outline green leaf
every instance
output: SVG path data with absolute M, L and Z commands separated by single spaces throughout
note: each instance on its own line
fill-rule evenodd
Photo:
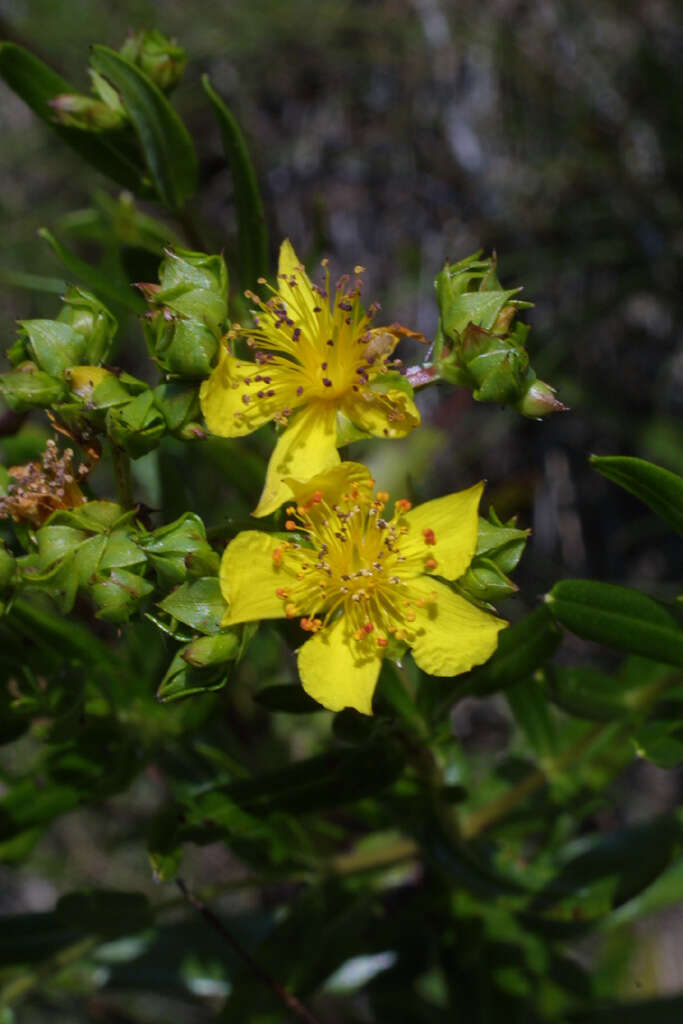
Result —
M 143 313 L 146 307 L 143 298 L 130 288 L 120 287 L 116 281 L 108 274 L 96 268 L 76 255 L 62 244 L 47 228 L 41 228 L 38 232 L 39 236 L 47 241 L 55 254 L 64 264 L 72 274 L 86 282 L 90 288 L 134 313 Z
M 635 590 L 610 584 L 587 580 L 565 580 L 555 585 L 546 598 L 546 603 L 554 617 L 564 626 L 581 637 L 660 662 L 683 667 L 683 630 L 665 608 L 653 599 Z
M 210 664 L 206 667 L 195 667 L 186 660 L 187 647 L 176 653 L 156 692 L 157 700 L 163 703 L 179 700 L 197 694 L 212 692 L 222 688 L 227 683 L 228 665 L 224 662 Z M 231 635 L 225 638 L 232 652 L 236 646 Z
M 558 736 L 556 723 L 550 713 L 547 695 L 543 684 L 534 676 L 517 683 L 506 689 L 506 696 L 516 721 L 523 731 L 531 748 L 541 757 L 550 757 L 558 754 Z
M 624 904 L 608 918 L 604 921 L 604 927 L 608 929 L 619 927 L 636 919 L 646 914 L 654 912 L 669 906 L 675 906 L 683 900 L 683 856 L 681 856 L 672 864 L 644 890 Z
M 246 287 L 255 288 L 259 277 L 268 275 L 269 266 L 269 243 L 264 211 L 256 177 L 242 132 L 234 116 L 212 87 L 208 75 L 203 75 L 202 85 L 210 101 L 219 125 L 225 154 L 232 174 L 235 204 L 238 222 L 240 261 L 242 282 Z
M 48 102 L 61 94 L 77 92 L 74 87 L 32 54 L 16 44 L 5 42 L 0 45 L 0 74 L 8 85 L 55 133 L 84 159 L 102 173 L 125 188 L 142 195 L 149 194 L 149 190 L 142 167 L 131 143 L 124 132 L 97 136 L 77 129 L 64 127 L 56 123 L 53 110 Z
M 227 606 L 221 594 L 219 580 L 215 577 L 202 577 L 178 587 L 159 604 L 162 609 L 179 621 L 206 634 L 212 634 L 218 631 Z
M 212 793 L 224 792 L 244 811 L 257 816 L 279 811 L 294 813 L 315 813 L 356 801 L 379 792 L 392 783 L 402 769 L 403 758 L 397 749 L 388 741 L 373 740 L 361 746 L 335 750 L 313 757 L 277 771 L 265 773 L 253 779 L 240 780 Z
M 647 461 L 633 457 L 625 457 L 591 456 L 590 463 L 600 473 L 633 494 L 645 503 L 679 533 L 683 535 L 683 478 L 672 472 Z
M 186 200 L 196 191 L 198 174 L 197 161 L 192 141 L 183 123 L 158 87 L 141 71 L 114 51 L 101 45 L 94 45 L 91 60 L 94 68 L 107 78 L 120 92 L 141 146 L 145 161 L 159 198 L 172 211 L 182 210 Z

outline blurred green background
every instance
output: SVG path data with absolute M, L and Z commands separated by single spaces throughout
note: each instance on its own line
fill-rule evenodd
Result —
M 225 250 L 229 267 L 236 251 L 236 224 L 218 132 L 198 80 L 206 70 L 244 128 L 262 187 L 275 256 L 280 239 L 288 235 L 307 262 L 328 255 L 339 272 L 364 264 L 366 297 L 381 301 L 385 316 L 433 336 L 437 317 L 432 282 L 445 259 L 458 260 L 479 248 L 498 250 L 503 286 L 525 285 L 533 366 L 572 409 L 543 423 L 529 422 L 444 386 L 419 397 L 427 428 L 397 444 L 351 448 L 351 457 L 367 457 L 383 486 L 409 488 L 422 499 L 487 478 L 489 498 L 502 517 L 515 513 L 535 531 L 519 573 L 520 597 L 503 611 L 514 619 L 557 579 L 569 575 L 629 583 L 663 599 L 675 596 L 682 547 L 643 506 L 589 469 L 589 453 L 639 455 L 683 473 L 681 299 L 683 136 L 683 15 L 675 0 L 595 0 L 589 4 L 559 0 L 372 0 L 321 4 L 311 0 L 175 3 L 8 0 L 0 8 L 0 34 L 31 49 L 84 90 L 88 45 L 96 41 L 118 48 L 129 29 L 156 26 L 185 45 L 191 61 L 173 100 L 193 134 L 200 157 L 202 186 L 191 211 L 207 251 Z M 107 267 L 107 249 L 83 238 L 94 196 L 116 192 L 55 139 L 21 102 L 0 83 L 0 282 L 3 298 L 4 348 L 13 338 L 13 319 L 55 315 L 64 270 L 35 231 L 47 225 L 83 255 Z M 260 486 L 258 437 L 242 456 L 246 498 L 222 482 L 221 466 L 239 456 L 232 442 L 211 443 L 205 461 L 169 442 L 154 461 L 137 464 L 137 485 L 150 504 L 163 504 L 169 520 L 189 507 L 216 523 L 223 508 L 245 515 Z M 69 865 L 63 883 L 88 881 L 136 889 L 150 886 L 137 854 L 125 855 L 130 816 L 145 816 L 148 779 L 111 821 L 112 836 L 90 827 L 86 814 L 56 834 L 44 856 L 48 875 L 62 856 Z M 624 821 L 675 803 L 680 795 L 680 774 L 645 767 L 622 780 L 616 802 Z M 661 930 L 646 990 L 680 988 L 683 974 L 669 948 L 683 927 L 674 920 Z M 3 900 L 5 910 L 52 906 L 54 885 L 32 874 Z M 130 318 L 123 328 L 117 358 L 126 369 L 142 373 L 146 358 L 138 325 Z M 54 293 L 29 288 L 31 273 L 54 278 Z M 228 870 L 221 858 L 197 866 L 197 877 Z M 111 844 L 123 849 L 112 878 Z M 304 734 L 287 736 L 288 745 L 311 743 Z M 142 279 L 148 267 L 130 267 L 130 279 Z M 586 653 L 576 640 L 572 655 Z M 183 226 L 168 223 L 181 239 Z

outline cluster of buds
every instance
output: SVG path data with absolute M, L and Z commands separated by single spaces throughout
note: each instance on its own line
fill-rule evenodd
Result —
M 525 417 L 538 418 L 567 408 L 556 398 L 553 387 L 538 379 L 530 364 L 525 345 L 529 326 L 515 321 L 517 311 L 532 305 L 515 297 L 521 289 L 503 290 L 497 278 L 495 257 L 484 259 L 477 253 L 455 264 L 446 264 L 435 281 L 440 317 L 439 331 L 435 343 L 435 363 L 440 376 L 451 383 L 470 388 L 476 401 L 510 405 Z
M 217 355 L 221 336 L 225 331 L 228 309 L 228 272 L 222 255 L 212 255 L 180 249 L 166 249 L 159 270 L 159 284 L 141 282 L 138 286 L 150 307 L 143 320 L 146 340 L 150 354 L 164 372 L 172 377 L 199 380 L 206 378 L 211 371 Z
M 503 524 L 491 507 L 487 519 L 479 517 L 478 537 L 475 555 L 467 571 L 456 583 L 456 588 L 468 599 L 487 608 L 515 593 L 519 588 L 508 576 L 517 566 L 521 558 L 531 531 L 517 528 L 515 517 Z
M 152 450 L 166 433 L 187 440 L 203 438 L 197 384 L 178 380 L 165 380 L 155 388 L 123 371 L 102 365 L 108 357 L 117 327 L 115 318 L 95 296 L 81 288 L 70 288 L 65 296 L 63 309 L 56 320 L 45 319 L 20 321 L 19 336 L 7 353 L 14 369 L 0 376 L 0 393 L 13 411 L 24 412 L 33 409 L 47 409 L 68 435 L 96 451 L 98 435 L 107 435 L 115 445 L 136 458 Z M 211 292 L 207 298 L 208 318 L 215 323 L 216 298 Z M 216 352 L 217 343 L 212 332 L 204 348 L 205 359 Z M 192 356 L 190 339 L 180 337 L 177 345 Z M 193 254 L 207 261 L 222 262 L 222 258 Z M 178 351 L 171 345 L 173 358 Z
M 69 93 L 60 94 L 49 101 L 57 122 L 63 126 L 98 133 L 110 132 L 124 127 L 129 120 L 127 111 L 119 93 L 103 76 L 92 68 L 87 71 L 91 81 L 92 95 Z M 128 37 L 119 51 L 120 55 L 141 70 L 162 90 L 168 92 L 175 86 L 182 76 L 187 62 L 187 55 L 184 49 L 155 30 L 149 31 L 144 30 Z
M 72 368 L 104 361 L 109 353 L 117 328 L 116 319 L 93 294 L 81 288 L 72 287 L 66 293 L 62 310 L 56 320 L 20 320 L 18 338 L 8 351 L 7 355 L 14 369 L 8 373 L 0 375 L 0 393 L 13 411 L 22 412 L 35 408 L 53 408 L 69 398 L 68 375 Z

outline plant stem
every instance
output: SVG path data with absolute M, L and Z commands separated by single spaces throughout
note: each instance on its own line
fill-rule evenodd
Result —
M 190 892 L 182 878 L 176 878 L 176 884 L 187 901 L 196 908 L 208 923 L 221 935 L 244 962 L 254 975 L 260 979 L 289 1011 L 306 1024 L 319 1024 L 318 1020 L 312 1015 L 296 996 L 288 992 L 255 961 L 250 954 L 236 939 L 214 912 Z
M 112 454 L 112 458 L 119 502 L 122 507 L 127 510 L 134 507 L 132 485 L 130 459 L 127 453 L 112 442 L 111 446 Z
M 549 776 L 571 765 L 573 761 L 588 749 L 609 730 L 614 730 L 614 723 L 608 722 L 596 725 L 581 737 L 559 757 L 547 761 L 544 768 L 530 773 L 517 784 L 481 808 L 461 817 L 460 827 L 463 838 L 467 840 L 473 839 L 514 810 L 524 799 L 544 786 Z

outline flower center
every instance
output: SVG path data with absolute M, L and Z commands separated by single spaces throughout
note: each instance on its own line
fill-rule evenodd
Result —
M 233 336 L 243 336 L 254 353 L 256 375 L 247 384 L 268 378 L 270 369 L 276 370 L 284 407 L 272 417 L 285 422 L 293 407 L 311 401 L 339 402 L 346 396 L 361 392 L 375 376 L 400 363 L 389 361 L 397 340 L 393 333 L 372 327 L 373 317 L 380 307 L 375 304 L 364 310 L 360 300 L 362 267 L 356 267 L 354 286 L 349 289 L 350 275 L 343 275 L 331 292 L 329 268 L 325 259 L 325 283 L 321 286 L 311 283 L 300 266 L 293 274 L 280 274 L 280 286 L 266 302 L 250 290 L 244 294 L 258 306 L 253 328 L 234 326 Z M 249 390 L 245 404 L 276 398 L 276 394 L 270 387 Z
M 273 552 L 273 562 L 288 578 L 275 592 L 283 603 L 284 614 L 289 618 L 299 617 L 302 628 L 315 633 L 339 614 L 344 614 L 349 633 L 357 643 L 367 648 L 386 647 L 390 635 L 409 644 L 415 635 L 416 608 L 425 606 L 428 599 L 414 592 L 403 576 L 402 565 L 407 559 L 401 552 L 401 540 L 410 529 L 404 517 L 411 504 L 405 499 L 397 500 L 391 520 L 384 517 L 384 512 L 389 496 L 384 492 L 372 495 L 373 481 L 368 479 L 352 487 L 330 506 L 320 491 L 316 491 L 306 504 L 287 507 L 286 529 L 294 536 L 291 541 L 283 541 Z

